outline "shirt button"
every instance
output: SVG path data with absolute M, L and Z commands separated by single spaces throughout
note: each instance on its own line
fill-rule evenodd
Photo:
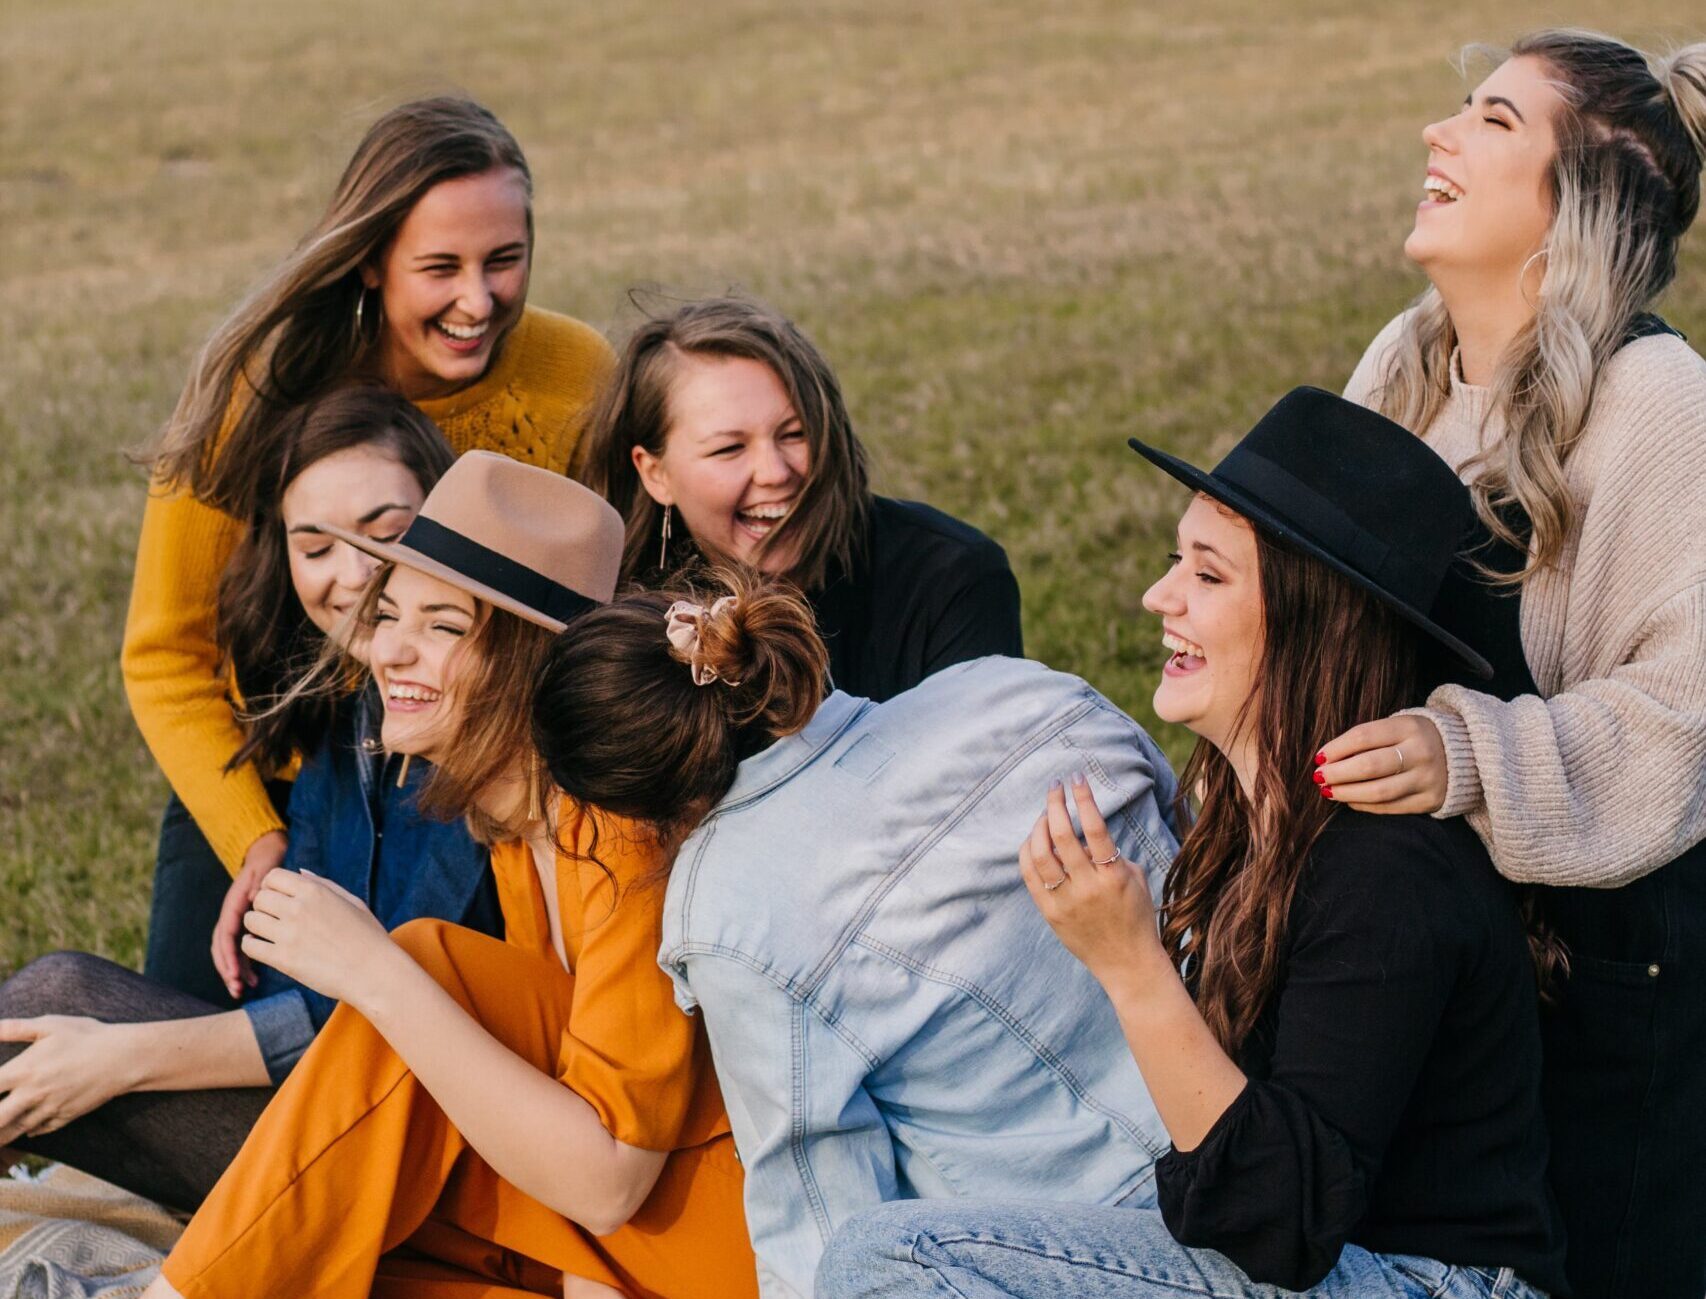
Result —
M 1654 963 L 1647 966 L 1647 973 L 1650 978 L 1655 978 L 1659 977 L 1661 969 L 1660 964 Z

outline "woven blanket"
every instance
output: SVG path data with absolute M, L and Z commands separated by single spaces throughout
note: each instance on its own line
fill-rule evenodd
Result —
M 161 1260 L 182 1231 L 182 1223 L 165 1209 L 71 1168 L 55 1165 L 34 1176 L 17 1167 L 0 1180 L 0 1299 L 135 1299 L 157 1274 Z

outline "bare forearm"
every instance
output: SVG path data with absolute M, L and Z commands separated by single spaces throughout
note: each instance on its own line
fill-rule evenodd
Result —
M 174 1021 L 115 1025 L 115 1059 L 127 1072 L 130 1091 L 178 1091 L 270 1085 L 267 1069 L 249 1017 L 240 1010 Z
M 498 1042 L 400 948 L 360 1007 L 480 1156 L 507 1182 L 599 1235 L 625 1223 L 647 1197 L 666 1156 L 617 1142 L 585 1099 Z
M 1243 1090 L 1248 1079 L 1216 1040 L 1171 964 L 1157 947 L 1152 957 L 1102 978 L 1130 1049 L 1175 1146 L 1182 1151 L 1194 1150 Z

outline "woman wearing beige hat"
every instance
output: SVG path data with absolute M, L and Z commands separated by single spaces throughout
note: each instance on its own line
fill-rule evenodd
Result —
M 184 1234 L 149 1296 L 452 1294 L 605 1296 L 616 1294 L 734 1299 L 757 1292 L 741 1205 L 742 1179 L 702 1030 L 679 1010 L 655 957 L 661 934 L 661 851 L 652 837 L 619 818 L 552 798 L 529 732 L 529 696 L 552 635 L 612 594 L 622 554 L 622 520 L 585 487 L 495 454 L 474 452 L 456 462 L 396 544 L 325 529 L 383 560 L 361 608 L 372 674 L 385 702 L 384 745 L 434 763 L 420 802 L 428 814 L 462 815 L 490 848 L 508 935 L 504 942 L 443 922 L 412 922 L 389 935 L 350 895 L 321 879 L 274 871 L 246 919 L 245 953 L 342 1002 Z

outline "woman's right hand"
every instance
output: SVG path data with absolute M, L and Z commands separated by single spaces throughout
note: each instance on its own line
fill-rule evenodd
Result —
M 137 1054 L 122 1043 L 129 1025 L 115 1025 L 77 1016 L 48 1015 L 32 1018 L 0 1021 L 0 1041 L 31 1043 L 27 1048 L 0 1068 L 0 1148 L 19 1138 L 49 1134 L 134 1087 L 134 1080 L 122 1071 Z
M 240 949 L 240 941 L 244 932 L 243 919 L 271 871 L 282 864 L 288 844 L 287 836 L 281 831 L 273 831 L 260 837 L 249 848 L 242 867 L 228 889 L 212 938 L 212 957 L 214 965 L 231 997 L 237 1000 L 245 989 L 254 987 L 258 980 L 249 959 Z

